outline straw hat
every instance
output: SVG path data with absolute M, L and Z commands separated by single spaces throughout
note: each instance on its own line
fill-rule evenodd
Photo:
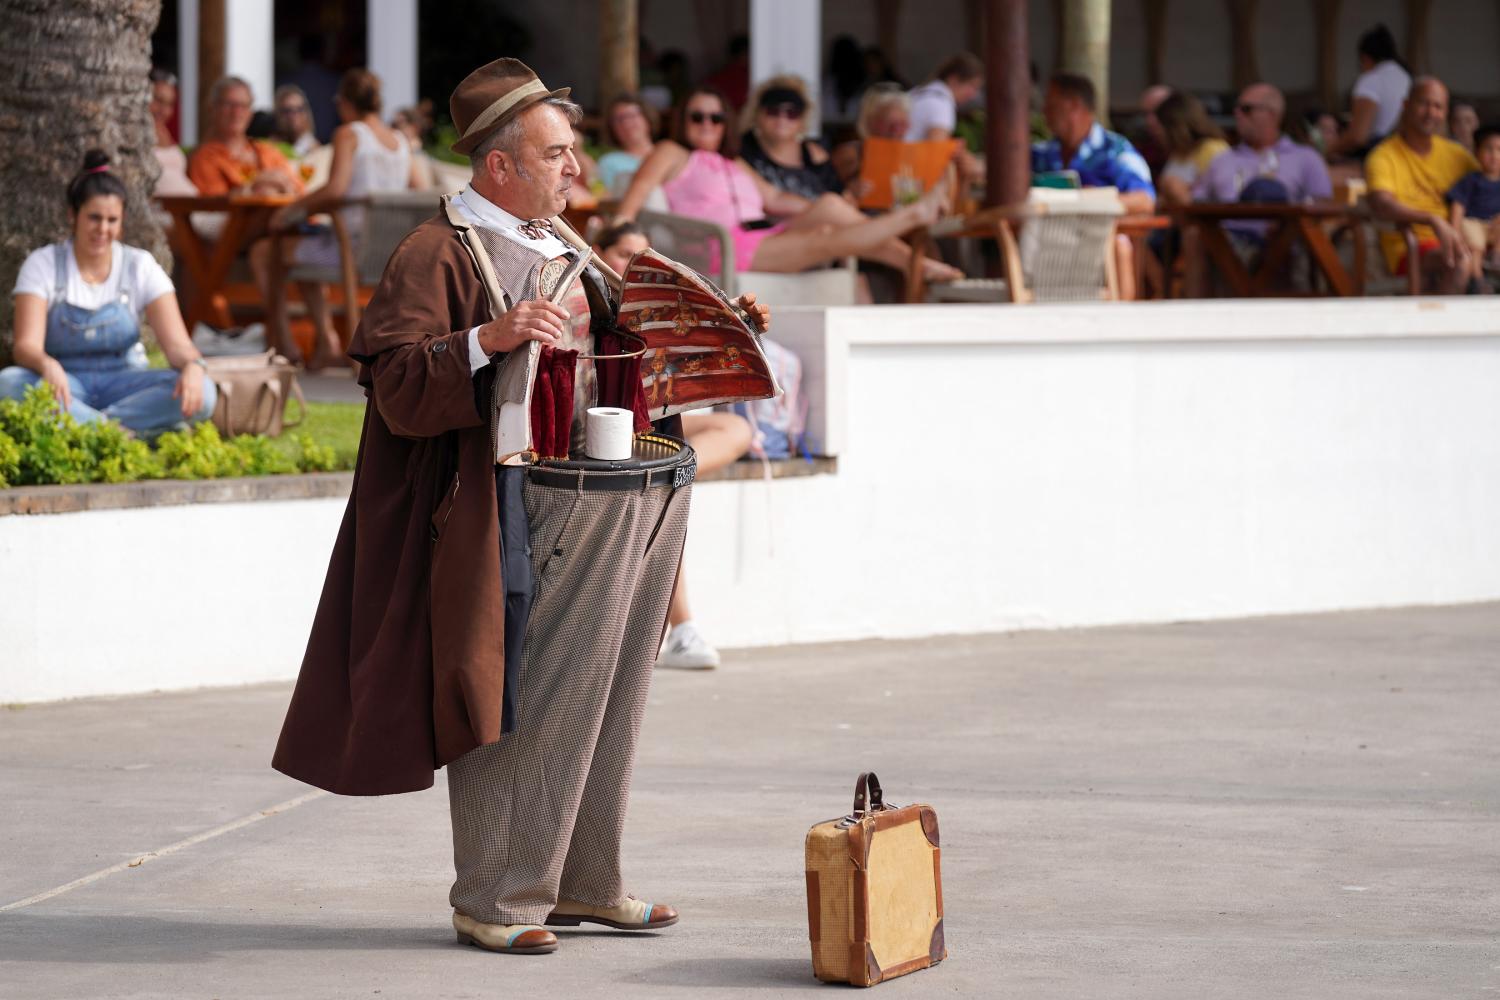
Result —
M 570 93 L 571 87 L 549 91 L 530 68 L 515 58 L 501 58 L 475 70 L 460 83 L 449 99 L 450 114 L 460 137 L 450 148 L 456 153 L 469 154 L 488 136 L 528 107 L 548 98 L 566 98 Z

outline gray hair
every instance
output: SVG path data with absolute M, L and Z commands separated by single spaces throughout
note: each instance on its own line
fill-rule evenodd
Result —
M 298 97 L 310 108 L 310 102 L 304 90 L 296 84 L 284 84 L 275 88 L 273 100 L 273 107 L 280 104 L 283 99 L 292 96 Z
M 221 100 L 226 91 L 235 87 L 242 87 L 250 94 L 253 102 L 253 89 L 247 80 L 237 76 L 229 75 L 220 78 L 211 86 L 208 96 L 208 102 L 210 106 L 217 105 Z
M 515 159 L 524 131 L 521 115 L 517 115 L 508 122 L 485 138 L 470 154 L 471 167 L 480 168 L 489 152 L 498 150 Z M 582 119 L 584 111 L 577 103 L 558 97 L 549 97 L 537 102 L 537 106 L 545 105 L 555 107 L 565 115 L 571 125 L 577 125 Z M 518 173 L 522 169 L 517 161 Z

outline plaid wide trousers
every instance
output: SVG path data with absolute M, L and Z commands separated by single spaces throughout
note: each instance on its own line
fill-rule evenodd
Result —
M 561 897 L 596 906 L 613 906 L 624 897 L 620 850 L 632 772 L 650 683 L 685 538 L 691 488 L 661 485 L 628 492 L 592 491 L 543 486 L 527 480 L 523 486 L 535 589 L 517 684 L 514 728 L 495 743 L 471 751 L 447 767 L 457 878 L 449 894 L 452 907 L 474 919 L 491 924 L 542 923 Z

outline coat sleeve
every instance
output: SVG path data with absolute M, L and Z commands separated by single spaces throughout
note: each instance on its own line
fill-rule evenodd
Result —
M 367 377 L 376 411 L 393 434 L 410 438 L 434 437 L 450 431 L 479 426 L 485 421 L 478 404 L 468 351 L 468 330 L 486 319 L 484 294 L 470 263 L 453 240 L 438 242 L 413 234 L 396 250 L 364 315 L 349 354 L 368 365 Z

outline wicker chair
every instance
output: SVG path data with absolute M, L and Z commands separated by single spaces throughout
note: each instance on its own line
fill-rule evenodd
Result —
M 833 306 L 854 304 L 857 276 L 853 258 L 844 259 L 837 266 L 793 274 L 737 270 L 732 239 L 725 226 L 663 211 L 644 209 L 638 213 L 637 221 L 647 233 L 654 249 L 668 257 L 695 269 L 719 283 L 725 293 L 733 298 L 743 291 L 752 291 L 762 300 L 777 306 Z M 714 267 L 714 246 L 718 248 L 718 267 Z
M 1124 213 L 1114 189 L 1090 189 L 1086 191 L 1033 191 L 1030 199 L 1022 205 L 984 209 L 967 216 L 942 219 L 912 236 L 916 252 L 908 274 L 907 297 L 908 302 L 1036 302 L 1113 300 L 1119 296 L 1114 250 L 1115 220 Z M 994 238 L 1000 246 L 1004 278 L 967 278 L 946 284 L 927 286 L 920 262 L 932 240 L 948 237 Z

